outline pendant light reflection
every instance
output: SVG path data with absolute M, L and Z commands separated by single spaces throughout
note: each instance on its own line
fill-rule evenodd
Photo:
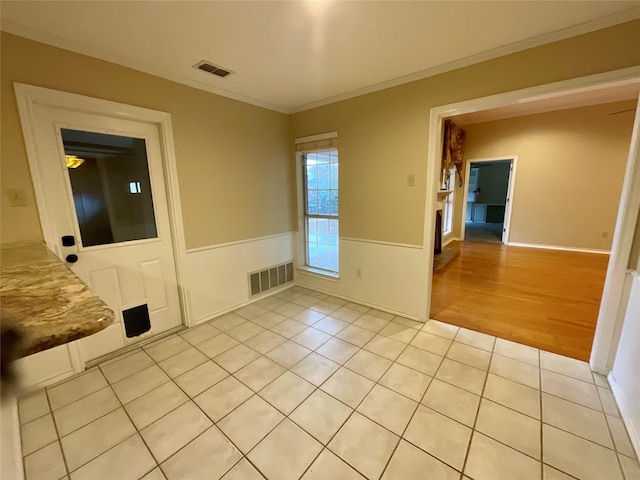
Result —
M 85 160 L 81 158 L 79 158 L 75 155 L 65 155 L 66 164 L 67 168 L 77 168 L 85 162 Z

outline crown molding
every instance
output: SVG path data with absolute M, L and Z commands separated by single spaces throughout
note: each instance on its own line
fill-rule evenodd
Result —
M 441 65 L 348 92 L 295 107 L 288 111 L 292 114 L 297 113 L 367 94 L 379 91 L 444 73 L 514 53 L 606 28 L 638 19 L 640 19 L 640 7 L 633 8 L 611 15 L 528 39 L 492 49 Z
M 129 68 L 174 82 L 245 103 L 286 114 L 292 113 L 288 109 L 266 102 L 209 85 L 180 75 L 174 74 L 144 63 L 89 47 L 85 45 L 33 29 L 3 18 L 0 23 L 0 30 L 22 37 L 59 48 Z
M 618 13 L 521 41 L 489 50 L 441 65 L 400 77 L 290 108 L 273 104 L 254 98 L 242 95 L 157 68 L 153 66 L 118 55 L 113 54 L 53 35 L 4 19 L 0 23 L 0 30 L 36 41 L 126 67 L 207 92 L 285 114 L 294 114 L 333 103 L 412 82 L 524 50 L 613 26 L 640 18 L 640 7 L 634 7 Z

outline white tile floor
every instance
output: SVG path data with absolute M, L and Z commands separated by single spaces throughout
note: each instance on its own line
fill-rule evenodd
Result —
M 186 330 L 108 362 L 63 383 L 19 401 L 27 480 L 178 479 L 363 479 L 456 479 L 491 480 L 558 479 L 639 480 L 640 468 L 605 378 L 593 374 L 585 363 L 434 321 L 422 324 L 296 287 L 192 329 Z

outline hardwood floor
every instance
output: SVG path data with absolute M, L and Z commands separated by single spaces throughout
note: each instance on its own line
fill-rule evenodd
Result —
M 461 252 L 442 272 L 434 274 L 431 304 L 431 318 L 582 360 L 589 360 L 609 255 L 536 249 L 477 242 L 456 242 Z

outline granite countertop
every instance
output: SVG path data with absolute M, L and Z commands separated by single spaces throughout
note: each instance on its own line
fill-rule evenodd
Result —
M 8 321 L 18 326 L 25 336 L 20 355 L 25 356 L 79 339 L 101 331 L 113 322 L 114 312 L 99 298 L 54 254 L 40 242 L 6 244 L 1 245 L 0 292 L 0 313 L 3 322 Z

